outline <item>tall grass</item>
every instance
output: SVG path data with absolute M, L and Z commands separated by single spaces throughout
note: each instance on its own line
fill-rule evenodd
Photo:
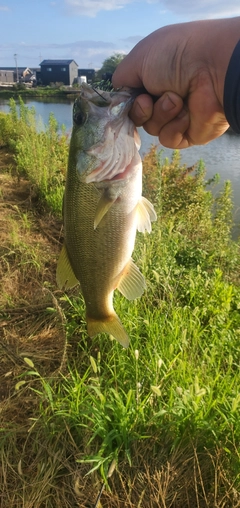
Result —
M 23 100 L 19 96 L 19 108 L 13 98 L 9 100 L 10 110 L 9 115 L 0 115 L 0 145 L 7 146 L 14 151 L 19 176 L 20 175 L 26 175 L 33 183 L 37 191 L 39 198 L 56 214 L 61 214 L 64 181 L 66 172 L 68 151 L 68 140 L 63 126 L 60 130 L 58 124 L 53 114 L 50 114 L 48 123 L 43 129 L 43 125 L 38 125 L 35 109 L 25 106 Z
M 137 237 L 134 258 L 147 280 L 147 289 L 142 298 L 130 303 L 116 292 L 114 306 L 132 340 L 127 351 L 103 334 L 89 342 L 85 328 L 83 298 L 75 292 L 58 295 L 67 341 L 74 353 L 68 353 L 65 369 L 47 378 L 30 358 L 25 358 L 25 367 L 16 382 L 18 396 L 24 398 L 26 393 L 34 399 L 34 410 L 26 434 L 26 445 L 13 444 L 21 449 L 25 494 L 30 506 L 61 506 L 54 503 L 61 467 L 71 475 L 79 473 L 83 484 L 89 476 L 96 487 L 94 473 L 109 487 L 125 494 L 124 505 L 107 491 L 105 495 L 106 506 L 179 507 L 238 507 L 240 502 L 240 457 L 239 453 L 240 431 L 240 292 L 239 277 L 240 255 L 239 244 L 231 239 L 232 215 L 231 185 L 227 181 L 217 198 L 211 191 L 216 179 L 207 182 L 203 162 L 190 169 L 181 164 L 180 152 L 174 152 L 170 161 L 164 159 L 152 149 L 144 160 L 144 195 L 153 201 L 159 217 L 151 235 Z M 10 133 L 10 144 L 14 150 L 19 171 L 26 172 L 54 213 L 60 213 L 60 198 L 63 192 L 64 171 L 67 148 L 65 136 L 57 134 L 55 121 L 51 117 L 46 132 L 36 133 L 34 114 L 21 105 L 19 118 L 13 103 L 3 131 Z M 5 420 L 5 431 L 0 438 L 2 458 L 14 434 L 12 426 Z M 30 492 L 31 466 L 38 455 L 37 481 L 39 500 Z M 51 465 L 51 482 L 43 473 L 47 459 Z M 81 499 L 82 491 L 76 479 L 75 486 L 76 499 Z M 109 479 L 115 467 L 117 472 Z M 57 314 L 57 307 L 51 310 Z

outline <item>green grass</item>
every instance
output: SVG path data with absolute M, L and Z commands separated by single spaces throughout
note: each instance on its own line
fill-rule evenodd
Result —
M 240 257 L 239 243 L 231 240 L 232 215 L 231 185 L 227 181 L 217 198 L 211 191 L 216 179 L 207 182 L 203 162 L 190 169 L 182 166 L 179 152 L 174 152 L 170 162 L 151 150 L 144 162 L 144 195 L 154 202 L 159 217 L 151 235 L 137 237 L 134 259 L 147 279 L 147 290 L 141 298 L 129 303 L 119 293 L 115 293 L 115 308 L 130 336 L 130 347 L 126 350 L 103 334 L 90 342 L 86 333 L 84 318 L 85 311 L 82 297 L 75 292 L 58 295 L 56 304 L 48 311 L 60 316 L 66 337 L 66 348 L 60 370 L 46 376 L 31 358 L 25 358 L 25 367 L 16 380 L 17 396 L 34 400 L 24 445 L 15 440 L 19 431 L 9 422 L 0 436 L 0 452 L 3 458 L 13 449 L 23 457 L 19 467 L 29 479 L 31 459 L 35 453 L 38 458 L 37 478 L 38 496 L 30 506 L 68 506 L 67 497 L 58 501 L 58 481 L 66 474 L 70 476 L 78 469 L 84 483 L 96 473 L 113 493 L 106 490 L 104 506 L 122 506 L 116 496 L 118 490 L 126 496 L 124 506 L 194 507 L 238 507 L 240 502 L 240 393 L 240 279 L 239 275 Z M 65 172 L 60 168 L 66 156 L 66 144 L 61 135 L 58 141 L 54 121 L 51 117 L 46 134 L 37 134 L 29 118 L 24 120 L 22 112 L 21 120 L 16 120 L 12 144 L 20 174 L 25 171 L 37 187 L 41 197 L 54 213 L 59 214 Z M 141 473 L 149 485 L 134 487 Z M 19 133 L 18 122 L 26 122 L 24 134 Z M 109 469 L 117 467 L 111 482 Z M 44 468 L 47 459 L 49 466 L 49 477 Z M 10 117 L 16 114 L 13 106 Z M 78 482 L 74 489 L 79 493 Z M 162 479 L 156 476 L 161 471 Z
M 62 126 L 60 135 L 58 131 L 58 124 L 53 114 L 50 114 L 48 123 L 44 130 L 40 129 L 37 122 L 35 109 L 26 107 L 19 96 L 19 116 L 17 110 L 15 99 L 10 99 L 10 114 L 0 114 L 0 146 L 6 146 L 14 152 L 19 176 L 26 176 L 32 181 L 39 198 L 45 206 L 47 205 L 52 212 L 61 216 L 63 194 L 68 152 L 68 140 L 63 126 Z
M 9 88 L 9 89 L 4 88 L 0 89 L 0 97 L 7 99 L 20 96 L 23 97 L 61 97 L 63 98 L 67 96 L 72 97 L 69 94 L 69 90 L 65 89 L 65 86 L 60 84 L 53 86 L 41 86 L 30 88 L 26 88 L 24 84 L 19 84 Z M 76 94 L 78 90 L 76 86 Z

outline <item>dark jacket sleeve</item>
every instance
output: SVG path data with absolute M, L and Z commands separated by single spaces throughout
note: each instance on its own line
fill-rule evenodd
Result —
M 231 127 L 236 133 L 240 133 L 240 40 L 236 46 L 231 57 L 227 70 L 225 78 L 224 89 L 224 100 L 223 105 L 226 118 Z

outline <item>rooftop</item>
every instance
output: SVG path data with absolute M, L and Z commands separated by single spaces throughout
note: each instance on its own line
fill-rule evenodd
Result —
M 53 65 L 51 66 L 58 65 L 70 65 L 73 61 L 78 67 L 78 64 L 74 61 L 76 60 L 70 59 L 45 59 L 47 60 L 43 60 L 40 64 L 40 66 L 45 65 Z

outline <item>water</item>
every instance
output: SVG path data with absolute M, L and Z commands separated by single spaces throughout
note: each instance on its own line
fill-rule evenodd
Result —
M 234 208 L 234 220 L 237 225 L 240 225 L 240 136 L 227 133 L 205 146 L 195 146 L 181 151 L 182 162 L 190 167 L 201 159 L 204 161 L 206 168 L 206 177 L 210 178 L 218 173 L 220 177 L 220 184 L 217 186 L 216 191 L 220 189 L 225 180 L 232 181 Z M 50 99 L 43 100 L 26 100 L 25 102 L 28 107 L 34 107 L 36 111 L 37 117 L 41 118 L 43 123 L 47 123 L 50 113 L 52 112 L 60 125 L 64 124 L 67 133 L 71 133 L 72 123 L 72 113 L 73 101 L 57 101 Z M 142 145 L 140 151 L 142 155 L 148 151 L 152 144 L 163 150 L 162 157 L 166 157 L 171 158 L 172 150 L 162 147 L 159 143 L 158 138 L 148 135 L 143 129 L 139 129 Z M 7 100 L 0 100 L 0 111 L 8 112 L 9 108 Z M 234 231 L 235 238 L 239 230 L 237 226 Z
M 59 124 L 60 125 L 65 125 L 67 132 L 71 132 L 72 122 L 72 110 L 73 102 L 64 100 L 62 101 L 58 100 L 57 102 L 51 99 L 37 100 L 24 100 L 25 103 L 29 108 L 34 107 L 36 111 L 36 115 L 40 122 L 47 123 L 49 118 L 50 113 L 53 113 Z M 0 100 L 0 111 L 9 112 L 9 100 Z
M 226 180 L 230 180 L 232 184 L 234 209 L 234 222 L 240 227 L 240 136 L 232 133 L 225 133 L 224 135 L 203 146 L 195 146 L 181 150 L 181 161 L 188 166 L 192 166 L 200 160 L 203 160 L 206 168 L 206 178 L 209 179 L 218 174 L 220 178 L 220 182 L 215 188 L 215 192 L 217 192 L 222 188 L 223 184 Z M 151 143 L 156 145 L 159 149 L 163 150 L 162 157 L 167 157 L 170 159 L 172 155 L 172 150 L 162 147 L 159 142 L 158 138 L 150 136 L 142 129 L 141 136 L 144 153 L 148 150 Z M 234 235 L 236 236 L 237 230 L 236 226 Z

